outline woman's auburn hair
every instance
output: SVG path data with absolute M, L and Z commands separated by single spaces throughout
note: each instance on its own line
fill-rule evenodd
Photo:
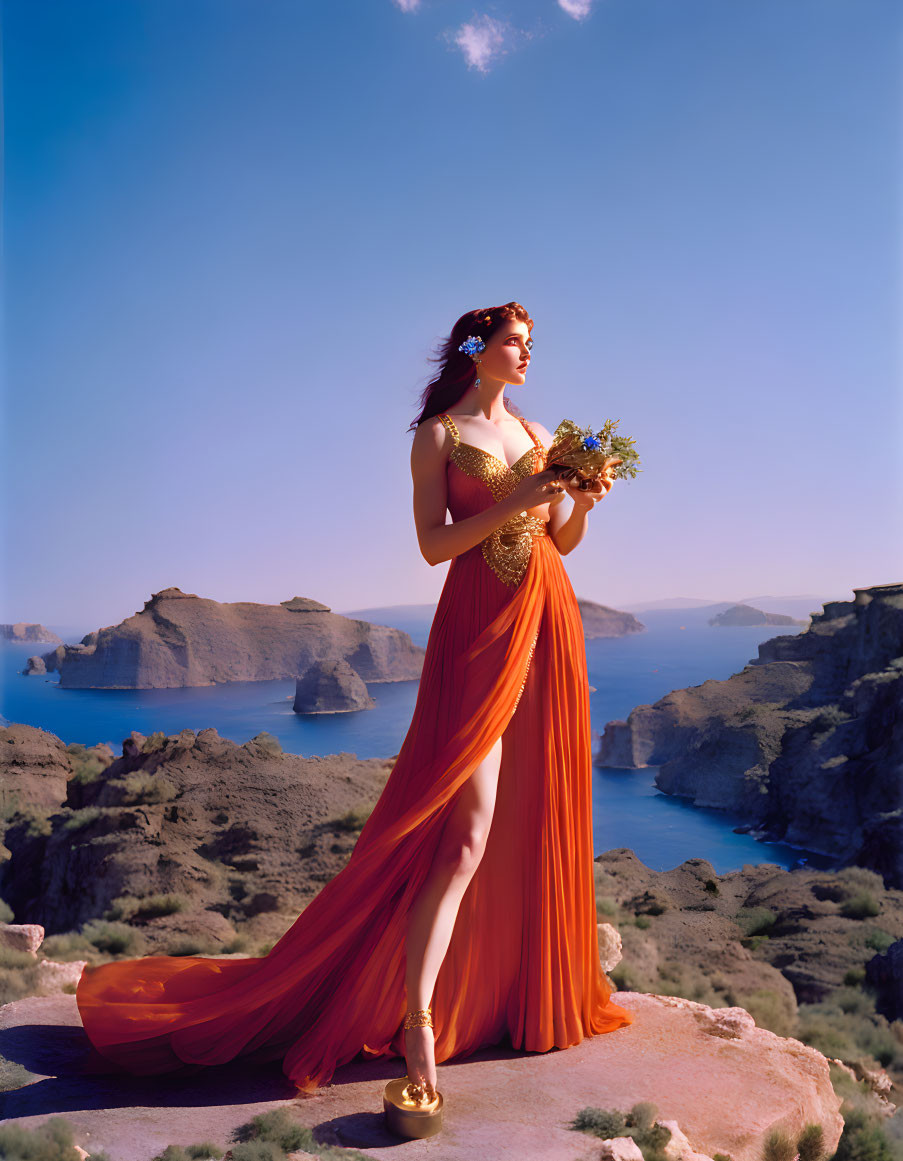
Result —
M 504 324 L 513 320 L 525 322 L 532 333 L 533 320 L 521 304 L 513 301 L 502 305 L 466 312 L 455 323 L 449 336 L 440 342 L 434 356 L 427 361 L 440 364 L 439 371 L 423 390 L 419 399 L 420 413 L 407 430 L 416 429 L 427 419 L 453 406 L 474 383 L 477 377 L 477 368 L 473 359 L 457 348 L 471 335 L 477 335 L 485 342 Z M 505 397 L 505 408 L 517 416 L 521 412 Z

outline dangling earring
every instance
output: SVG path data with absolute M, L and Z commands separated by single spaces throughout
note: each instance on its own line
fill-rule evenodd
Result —
M 480 379 L 481 378 L 477 377 L 474 384 L 474 387 L 478 387 L 480 384 Z M 481 360 L 475 360 L 476 365 L 479 365 L 481 362 Z

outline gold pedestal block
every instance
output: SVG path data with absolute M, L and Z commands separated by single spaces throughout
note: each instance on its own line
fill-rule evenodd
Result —
M 400 1136 L 411 1138 L 425 1138 L 436 1134 L 441 1130 L 444 1100 L 441 1093 L 437 1090 L 435 1099 L 428 1102 L 419 1102 L 409 1099 L 404 1091 L 410 1083 L 410 1078 L 406 1075 L 391 1081 L 386 1085 L 383 1102 L 387 1124 L 391 1131 Z

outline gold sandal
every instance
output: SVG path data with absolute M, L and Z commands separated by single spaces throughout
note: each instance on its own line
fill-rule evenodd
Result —
M 442 1116 L 444 1104 L 442 1093 L 427 1082 L 413 1081 L 408 1074 L 401 1078 L 394 1079 L 387 1084 L 384 1093 L 383 1104 L 388 1128 L 398 1135 L 411 1138 L 425 1138 L 438 1133 L 442 1127 Z M 433 1026 L 431 1008 L 408 1011 L 404 1023 L 404 1029 L 419 1026 Z

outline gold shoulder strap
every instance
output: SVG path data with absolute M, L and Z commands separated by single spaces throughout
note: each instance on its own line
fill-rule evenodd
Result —
M 453 436 L 455 443 L 456 448 L 460 442 L 460 437 L 455 423 L 447 413 L 438 413 L 438 416 L 445 426 Z
M 520 421 L 525 429 L 528 433 L 533 441 L 534 445 L 541 450 L 545 450 L 544 446 L 537 436 L 532 427 L 526 420 L 519 416 Z

